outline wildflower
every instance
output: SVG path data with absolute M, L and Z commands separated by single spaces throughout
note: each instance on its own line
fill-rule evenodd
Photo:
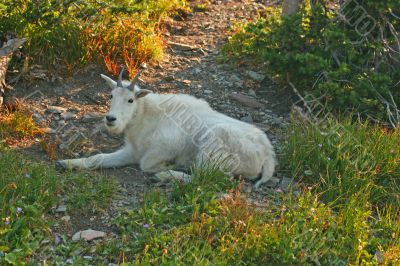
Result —
M 322 144 L 318 144 L 318 145 L 321 149 L 322 145 Z
M 11 224 L 10 223 L 10 217 L 6 217 L 4 220 L 4 223 L 7 225 Z
M 329 157 L 327 157 L 327 160 L 330 161 L 332 159 Z
M 30 173 L 25 173 L 25 178 L 30 179 L 32 177 Z
M 20 207 L 16 207 L 18 208 L 16 209 L 17 213 L 20 213 L 24 210 Z
M 149 224 L 144 224 L 143 227 L 145 228 L 149 228 Z

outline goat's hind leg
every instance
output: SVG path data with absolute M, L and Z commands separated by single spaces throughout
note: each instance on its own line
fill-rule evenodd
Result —
M 61 169 L 89 169 L 108 168 L 124 166 L 133 163 L 133 158 L 131 153 L 129 149 L 126 147 L 113 153 L 103 154 L 97 154 L 86 158 L 74 159 L 61 160 L 56 162 L 56 168 Z

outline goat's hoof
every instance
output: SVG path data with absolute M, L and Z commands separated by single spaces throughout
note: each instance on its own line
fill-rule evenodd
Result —
M 61 172 L 66 170 L 67 168 L 67 166 L 65 162 L 61 160 L 57 160 L 59 161 L 56 161 L 55 166 L 56 171 L 57 171 Z

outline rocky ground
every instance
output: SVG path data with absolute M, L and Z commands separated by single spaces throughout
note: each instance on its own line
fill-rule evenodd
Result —
M 165 34 L 168 46 L 163 61 L 156 64 L 149 64 L 141 76 L 141 86 L 162 93 L 172 92 L 192 94 L 208 101 L 213 108 L 232 117 L 254 124 L 265 131 L 277 147 L 280 141 L 279 134 L 287 120 L 293 98 L 287 90 L 277 86 L 272 80 L 261 73 L 262 66 L 244 64 L 239 67 L 225 63 L 221 60 L 220 49 L 226 41 L 235 22 L 255 18 L 260 10 L 270 3 L 266 1 L 213 1 L 207 7 L 206 11 L 192 13 L 186 19 L 179 18 L 168 21 Z M 110 136 L 104 129 L 102 119 L 109 105 L 109 87 L 100 77 L 100 73 L 105 73 L 104 69 L 95 65 L 90 65 L 68 78 L 57 77 L 38 67 L 31 68 L 31 76 L 36 77 L 34 82 L 21 81 L 13 85 L 18 98 L 24 98 L 27 105 L 33 112 L 35 121 L 45 127 L 48 134 L 44 143 L 39 140 L 24 147 L 26 152 L 41 160 L 49 161 L 49 152 L 54 150 L 53 158 L 67 158 L 87 156 L 94 153 L 115 151 L 122 143 L 122 136 Z M 56 215 L 61 219 L 67 220 L 69 226 L 64 228 L 71 236 L 78 231 L 90 228 L 109 232 L 108 220 L 117 210 L 136 206 L 145 192 L 157 186 L 168 189 L 168 185 L 153 182 L 154 178 L 145 175 L 134 166 L 117 169 L 110 169 L 98 171 L 119 181 L 119 190 L 110 210 L 98 216 L 84 215 L 70 217 L 62 204 Z M 272 188 L 264 187 L 258 191 L 254 191 L 251 184 L 246 184 L 245 190 L 249 199 L 261 206 L 264 200 L 262 195 L 276 191 L 285 191 L 290 183 L 289 179 L 283 178 L 283 174 L 279 170 L 277 174 L 281 181 Z

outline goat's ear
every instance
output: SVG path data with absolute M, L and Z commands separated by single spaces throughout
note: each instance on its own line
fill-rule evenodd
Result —
M 135 98 L 141 98 L 152 92 L 151 90 L 144 89 L 140 89 L 136 91 L 135 92 Z
M 113 89 L 117 86 L 117 82 L 112 79 L 109 77 L 105 75 L 101 74 L 101 77 L 105 80 L 106 80 L 107 83 L 111 89 Z

